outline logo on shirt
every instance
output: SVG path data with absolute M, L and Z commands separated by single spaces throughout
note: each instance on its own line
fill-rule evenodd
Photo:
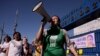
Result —
M 50 39 L 50 47 L 55 47 L 56 46 L 57 36 L 58 35 L 53 35 L 55 36 L 51 36 Z

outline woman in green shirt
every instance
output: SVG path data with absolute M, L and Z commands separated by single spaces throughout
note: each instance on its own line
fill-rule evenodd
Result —
M 58 16 L 53 16 L 50 21 L 51 25 L 50 29 L 46 30 L 44 28 L 45 24 L 46 26 L 47 21 L 45 20 L 42 21 L 40 27 L 40 28 L 37 34 L 36 39 L 37 42 L 41 40 L 43 43 L 43 47 L 42 56 L 66 56 L 66 54 L 64 48 L 64 44 L 68 44 L 67 45 L 75 56 L 78 56 L 75 50 L 68 37 L 66 30 L 62 29 L 61 30 L 60 24 L 60 20 Z

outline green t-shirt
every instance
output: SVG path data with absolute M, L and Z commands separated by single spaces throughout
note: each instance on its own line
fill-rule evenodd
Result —
M 66 54 L 64 48 L 65 39 L 63 31 L 60 29 L 56 31 L 54 30 L 55 31 L 51 30 L 53 31 L 49 30 L 48 29 L 47 34 L 43 39 L 43 56 L 66 56 Z

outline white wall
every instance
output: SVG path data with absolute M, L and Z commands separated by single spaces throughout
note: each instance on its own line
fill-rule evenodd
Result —
M 68 31 L 68 33 L 70 37 L 81 34 L 92 31 L 99 29 L 100 29 L 100 18 L 98 18 L 96 19 L 82 25 Z

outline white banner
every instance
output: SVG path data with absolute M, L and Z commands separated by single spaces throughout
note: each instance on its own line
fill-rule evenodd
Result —
M 94 31 L 100 29 L 100 18 L 98 18 L 96 19 L 91 21 L 81 25 L 73 29 L 68 31 L 68 33 L 70 37 L 82 34 L 92 31 Z
M 75 46 L 78 48 L 85 48 L 96 47 L 95 42 L 95 38 L 94 33 L 91 33 L 89 34 L 75 38 L 71 39 L 72 42 L 75 42 Z

